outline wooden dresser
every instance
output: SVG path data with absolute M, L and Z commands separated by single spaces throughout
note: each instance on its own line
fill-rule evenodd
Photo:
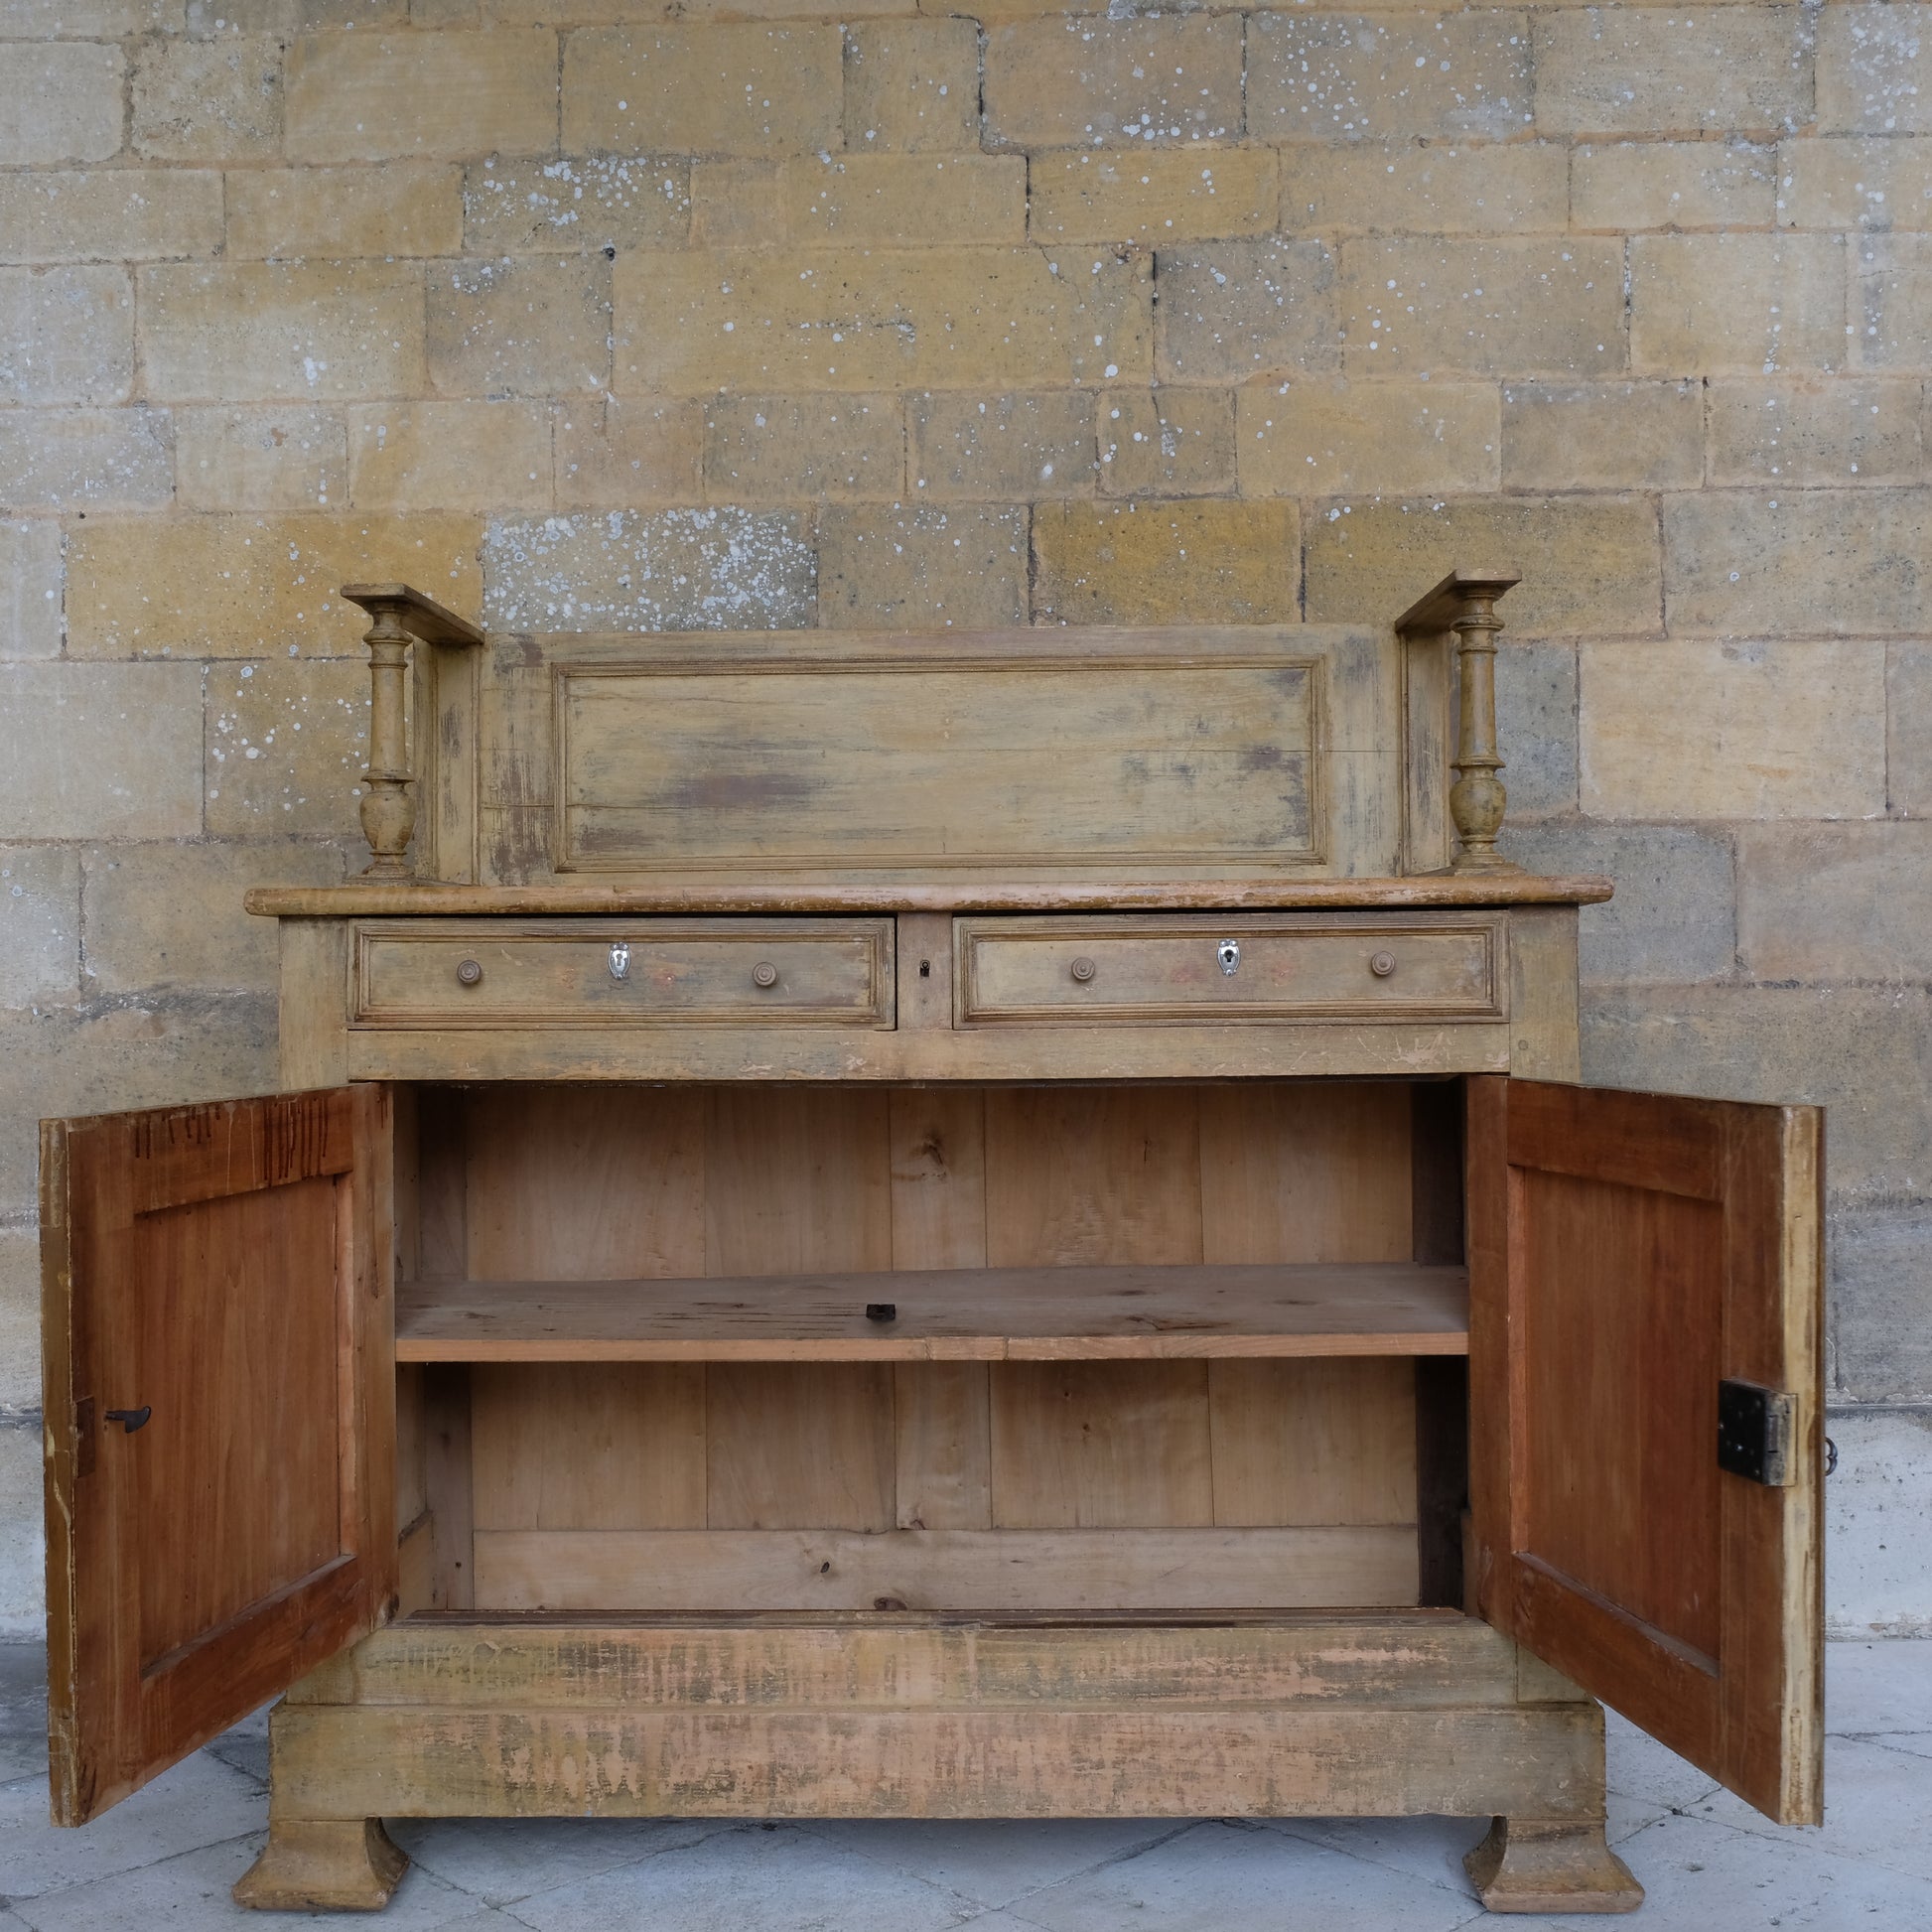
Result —
M 1814 1112 L 1578 1085 L 1576 911 L 1608 882 L 1528 877 L 1502 859 L 1491 669 L 1507 571 L 1457 571 L 1391 627 L 487 637 L 403 586 L 348 587 L 373 620 L 367 874 L 348 886 L 250 893 L 282 932 L 282 1093 L 46 1126 L 43 1171 L 54 1815 L 82 1822 L 275 1694 L 271 1836 L 236 1896 L 261 1907 L 380 1907 L 406 1864 L 379 1820 L 437 1815 L 991 1817 L 1447 1813 L 1494 1818 L 1468 1868 L 1494 1910 L 1629 1910 L 1642 1891 L 1604 1845 L 1601 1698 L 1779 1821 L 1820 1817 L 1821 1118 Z

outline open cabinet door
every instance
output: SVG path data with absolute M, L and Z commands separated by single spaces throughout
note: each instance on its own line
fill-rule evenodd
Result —
M 1485 1077 L 1469 1081 L 1468 1174 L 1471 1361 L 1471 1481 L 1476 1606 L 1484 1618 L 1777 1821 L 1816 1824 L 1822 1817 L 1822 1114 L 1815 1108 L 1761 1106 Z
M 386 1616 L 395 1573 L 390 1096 L 386 1086 L 356 1087 L 43 1124 L 42 1178 L 51 1775 L 55 1822 L 83 1823 L 239 1719 Z

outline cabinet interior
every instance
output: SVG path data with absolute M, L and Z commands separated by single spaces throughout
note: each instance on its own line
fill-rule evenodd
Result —
M 398 1497 L 404 1611 L 1173 1612 L 1340 1606 L 1458 1605 L 1466 1477 L 1466 1330 L 1458 1085 L 1456 1081 L 909 1087 L 802 1085 L 416 1086 L 397 1089 Z M 868 1320 L 865 1303 L 893 1305 L 892 1321 Z

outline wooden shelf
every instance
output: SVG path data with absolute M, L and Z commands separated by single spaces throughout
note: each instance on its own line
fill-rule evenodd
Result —
M 1035 1360 L 1467 1354 L 1467 1287 L 1464 1269 L 1405 1264 L 990 1269 L 691 1280 L 408 1283 L 398 1292 L 396 1355 L 399 1361 L 580 1361 Z M 864 1313 L 868 1304 L 893 1304 L 897 1317 L 876 1322 Z

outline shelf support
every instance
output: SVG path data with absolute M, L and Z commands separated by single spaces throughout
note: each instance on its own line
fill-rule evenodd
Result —
M 398 881 L 411 875 L 405 856 L 414 832 L 417 807 L 414 776 L 406 742 L 406 684 L 412 638 L 428 645 L 482 646 L 483 631 L 404 584 L 343 586 L 341 595 L 366 612 L 373 621 L 363 639 L 369 650 L 371 684 L 368 768 L 364 773 L 359 817 L 372 857 L 362 876 Z
M 1521 578 L 1514 570 L 1453 570 L 1397 621 L 1396 629 L 1408 641 L 1448 633 L 1451 638 L 1457 699 L 1454 751 L 1449 761 L 1456 774 L 1448 796 L 1455 842 L 1448 870 L 1456 873 L 1516 874 L 1522 870 L 1496 847 L 1507 804 L 1506 788 L 1497 774 L 1506 763 L 1498 753 L 1494 676 L 1496 637 L 1504 625 L 1494 609 L 1498 599 Z

